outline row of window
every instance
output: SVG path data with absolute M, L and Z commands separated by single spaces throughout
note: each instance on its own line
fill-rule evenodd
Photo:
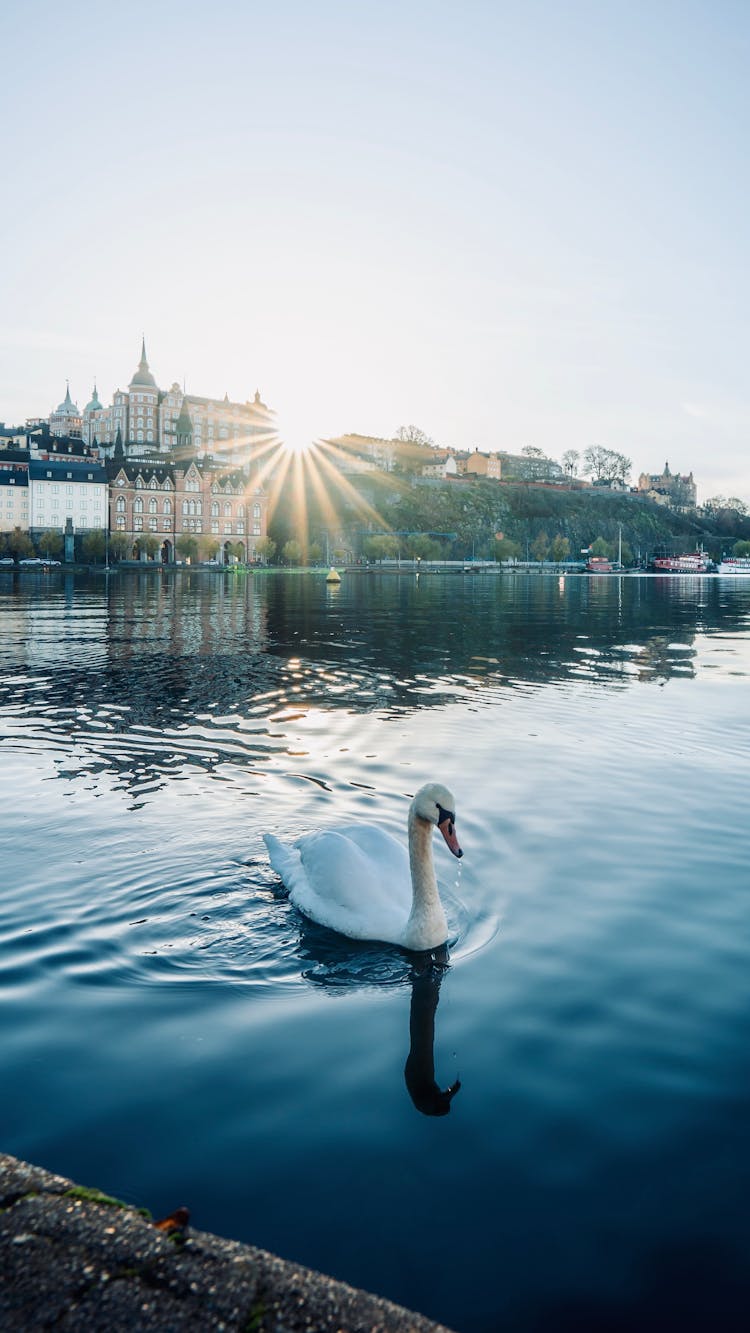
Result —
M 200 534 L 204 531 L 202 518 L 187 518 L 183 525 L 183 531 L 190 533 Z M 132 531 L 144 531 L 144 520 L 142 515 L 134 515 L 132 522 Z M 149 517 L 147 521 L 148 531 L 158 531 L 159 521 L 157 517 Z M 126 530 L 127 522 L 124 515 L 117 515 L 116 520 L 116 528 L 122 531 Z M 225 522 L 221 528 L 223 534 L 229 536 L 233 535 L 233 526 L 231 522 Z M 210 533 L 216 535 L 220 533 L 220 522 L 214 519 L 210 523 Z M 241 522 L 234 525 L 234 533 L 238 536 L 244 536 L 246 526 Z M 170 518 L 162 518 L 162 527 L 163 531 L 170 531 L 172 527 Z M 253 524 L 252 534 L 258 538 L 261 534 L 260 524 Z
M 47 488 L 48 493 L 57 494 L 60 492 L 60 484 L 54 483 Z M 72 495 L 77 488 L 73 485 L 66 485 L 65 489 L 66 495 Z M 101 495 L 104 490 L 104 486 L 98 486 L 93 492 L 94 495 Z M 86 495 L 91 493 L 88 489 L 81 494 Z M 47 475 L 51 475 L 49 472 Z
M 202 515 L 203 510 L 202 501 L 191 501 L 183 500 L 182 505 L 182 515 Z M 120 494 L 116 501 L 116 513 L 121 514 L 126 513 L 126 498 Z M 144 500 L 137 496 L 133 502 L 133 513 L 138 514 L 144 513 Z M 172 514 L 172 501 L 167 498 L 162 501 L 162 513 L 167 514 Z M 158 501 L 151 497 L 148 502 L 148 512 L 155 515 L 158 511 Z M 210 507 L 210 513 L 212 517 L 220 517 L 220 504 L 214 500 Z M 235 516 L 239 521 L 244 521 L 245 513 L 245 505 L 237 505 Z M 232 505 L 226 501 L 223 505 L 223 514 L 225 518 L 232 518 Z M 252 509 L 253 520 L 261 520 L 261 507 L 256 502 Z M 99 507 L 99 502 L 95 501 L 95 507 Z M 53 500 L 53 507 L 57 504 Z

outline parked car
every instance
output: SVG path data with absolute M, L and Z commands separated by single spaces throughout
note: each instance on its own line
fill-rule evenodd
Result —
M 16 563 L 12 557 L 6 557 L 4 558 L 0 558 L 0 566 L 6 566 L 13 565 Z

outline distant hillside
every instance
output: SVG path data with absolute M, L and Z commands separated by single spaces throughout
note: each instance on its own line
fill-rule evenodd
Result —
M 487 481 L 409 485 L 371 474 L 359 480 L 361 491 L 393 530 L 449 531 L 457 533 L 456 554 L 462 558 L 484 547 L 489 556 L 496 532 L 518 543 L 524 552 L 544 533 L 551 542 L 559 535 L 568 539 L 573 557 L 598 538 L 616 543 L 621 524 L 623 542 L 629 545 L 634 555 L 646 556 L 656 546 L 664 543 L 688 549 L 699 542 L 720 548 L 727 538 L 693 515 L 680 514 L 636 494 L 599 489 L 569 490 L 557 487 L 522 484 L 501 484 Z
M 701 544 L 717 559 L 738 537 L 750 537 L 750 520 L 735 516 L 728 522 L 726 513 L 709 519 L 677 512 L 637 494 L 592 488 L 570 490 L 556 486 L 524 483 L 507 484 L 484 480 L 426 481 L 378 471 L 349 477 L 342 490 L 327 486 L 327 500 L 336 508 L 338 529 L 351 549 L 358 555 L 369 533 L 386 531 L 408 533 L 456 533 L 455 540 L 437 539 L 447 558 L 494 557 L 496 533 L 518 544 L 523 555 L 546 536 L 551 544 L 557 536 L 568 539 L 571 559 L 599 538 L 616 545 L 621 525 L 622 541 L 634 558 L 644 558 L 662 544 L 681 552 Z M 319 488 L 310 486 L 306 506 L 311 541 L 322 530 L 328 530 L 333 538 L 331 515 L 322 509 Z M 272 521 L 272 534 L 278 542 L 292 536 L 299 538 L 293 512 L 280 504 Z

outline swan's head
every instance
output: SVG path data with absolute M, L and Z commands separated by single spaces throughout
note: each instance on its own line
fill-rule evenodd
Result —
M 440 784 L 430 783 L 422 787 L 415 795 L 412 802 L 412 810 L 418 817 L 436 825 L 442 834 L 451 852 L 459 859 L 463 854 L 455 833 L 455 799 L 449 790 Z

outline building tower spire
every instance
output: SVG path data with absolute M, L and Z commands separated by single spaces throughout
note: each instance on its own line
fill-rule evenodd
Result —
M 192 450 L 193 436 L 193 423 L 189 412 L 186 395 L 183 395 L 180 412 L 175 424 L 175 450 L 179 457 L 188 457 Z
M 156 382 L 153 375 L 150 370 L 146 354 L 145 341 L 145 334 L 142 338 L 142 346 L 140 362 L 136 371 L 130 383 L 130 387 L 143 387 L 156 388 Z

